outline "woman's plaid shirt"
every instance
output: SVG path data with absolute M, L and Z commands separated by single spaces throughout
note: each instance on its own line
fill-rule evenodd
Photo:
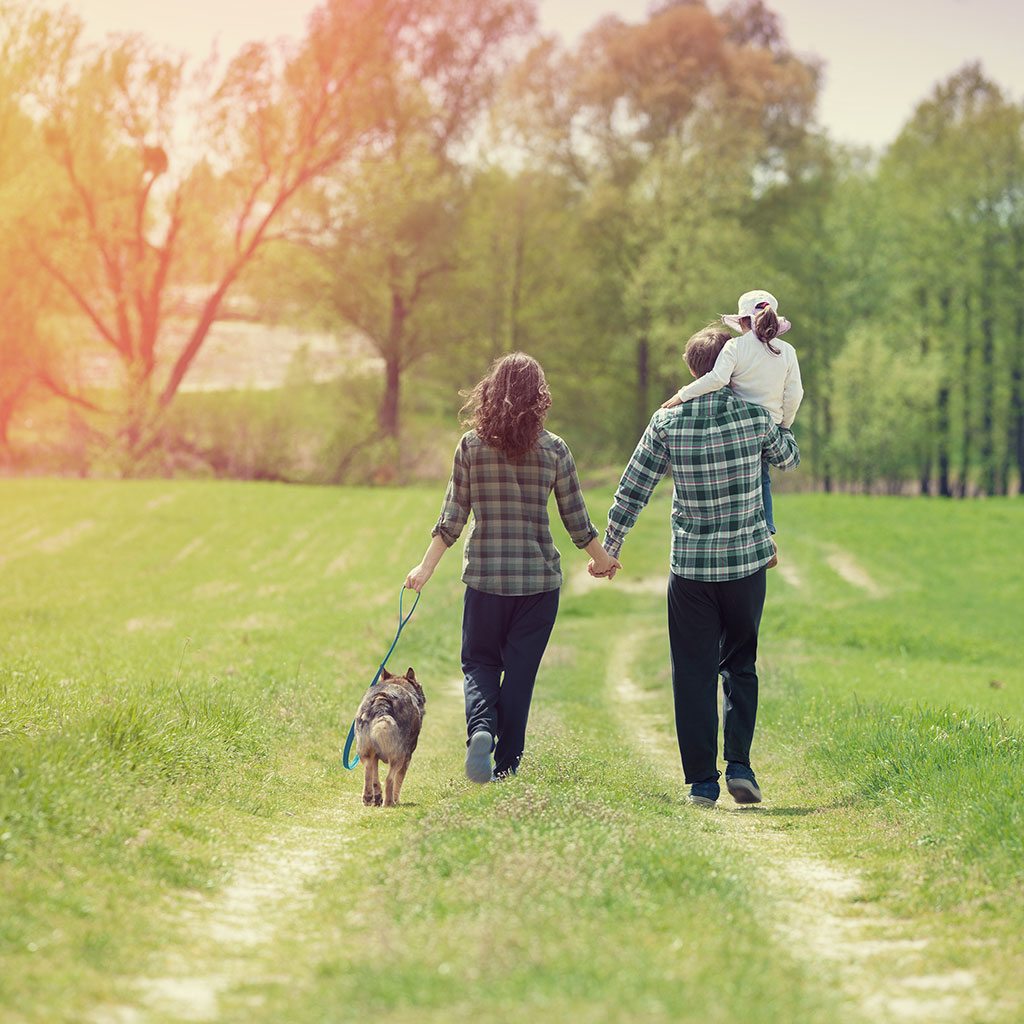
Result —
M 557 590 L 562 584 L 559 553 L 552 541 L 547 508 L 553 490 L 561 518 L 573 543 L 581 549 L 599 535 L 589 518 L 571 451 L 562 439 L 544 430 L 534 448 L 518 462 L 510 462 L 502 452 L 485 444 L 473 430 L 463 436 L 455 452 L 452 473 L 439 519 L 432 532 L 450 547 L 458 540 L 471 510 L 474 518 L 465 546 L 463 581 L 472 588 L 492 594 L 519 596 Z
M 765 408 L 738 399 L 728 387 L 670 409 L 655 412 L 622 477 L 611 509 L 603 546 L 617 558 L 626 535 L 651 497 L 656 484 L 671 469 L 674 487 L 671 517 L 673 534 L 671 572 L 689 579 L 720 581 L 744 578 L 766 565 L 774 551 L 764 517 L 761 480 L 762 458 L 785 470 L 799 464 L 799 451 L 792 434 L 776 425 Z

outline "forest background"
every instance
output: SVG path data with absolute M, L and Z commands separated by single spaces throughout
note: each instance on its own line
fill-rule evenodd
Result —
M 232 56 L 198 63 L 134 33 L 93 40 L 73 13 L 0 0 L 0 465 L 6 474 L 221 476 L 316 483 L 398 482 L 443 476 L 458 427 L 459 396 L 500 353 L 523 348 L 543 361 L 555 397 L 550 421 L 591 474 L 624 460 L 652 410 L 686 378 L 679 356 L 686 338 L 753 286 L 772 289 L 791 321 L 808 394 L 796 426 L 805 459 L 796 486 L 960 497 L 1020 493 L 1024 463 L 1024 107 L 972 62 L 949 71 L 882 150 L 838 143 L 817 121 L 824 66 L 815 56 L 794 52 L 769 4 L 746 0 L 713 9 L 700 0 L 656 4 L 642 22 L 604 17 L 572 44 L 540 32 L 531 0 L 324 0 L 299 40 L 254 41 Z

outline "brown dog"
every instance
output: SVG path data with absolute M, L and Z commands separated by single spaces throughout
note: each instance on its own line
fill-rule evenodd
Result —
M 356 750 L 364 765 L 363 804 L 380 806 L 383 801 L 378 774 L 378 760 L 389 764 L 383 800 L 384 807 L 399 804 L 400 791 L 413 753 L 416 748 L 425 710 L 425 696 L 410 666 L 405 676 L 394 676 L 384 669 L 379 683 L 371 687 L 360 704 L 355 721 Z

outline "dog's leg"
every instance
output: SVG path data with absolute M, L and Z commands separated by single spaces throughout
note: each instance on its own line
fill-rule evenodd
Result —
M 411 758 L 407 758 L 401 765 L 389 773 L 389 783 L 392 775 L 396 776 L 394 788 L 394 803 L 397 805 L 400 801 L 400 793 Z
M 372 792 L 374 805 L 380 806 L 382 802 L 382 793 L 379 778 L 379 760 L 375 754 L 371 757 L 372 769 Z
M 362 801 L 364 805 L 372 805 L 374 801 L 373 798 L 373 786 L 371 770 L 371 761 L 368 757 L 363 759 L 364 769 L 364 781 L 362 797 Z
M 391 761 L 385 785 L 384 806 L 387 807 L 394 806 L 397 802 L 397 786 L 396 782 L 398 773 L 396 762 Z

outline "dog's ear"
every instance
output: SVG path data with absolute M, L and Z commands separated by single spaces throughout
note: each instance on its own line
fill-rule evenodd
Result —
M 416 681 L 416 679 L 413 668 L 409 667 L 407 670 L 406 677 L 409 681 Z
M 416 697 L 416 699 L 422 710 L 425 706 L 426 701 L 424 692 L 418 681 L 410 675 L 407 678 L 408 683 Z
M 383 681 L 395 678 L 387 669 L 382 667 L 381 680 Z

